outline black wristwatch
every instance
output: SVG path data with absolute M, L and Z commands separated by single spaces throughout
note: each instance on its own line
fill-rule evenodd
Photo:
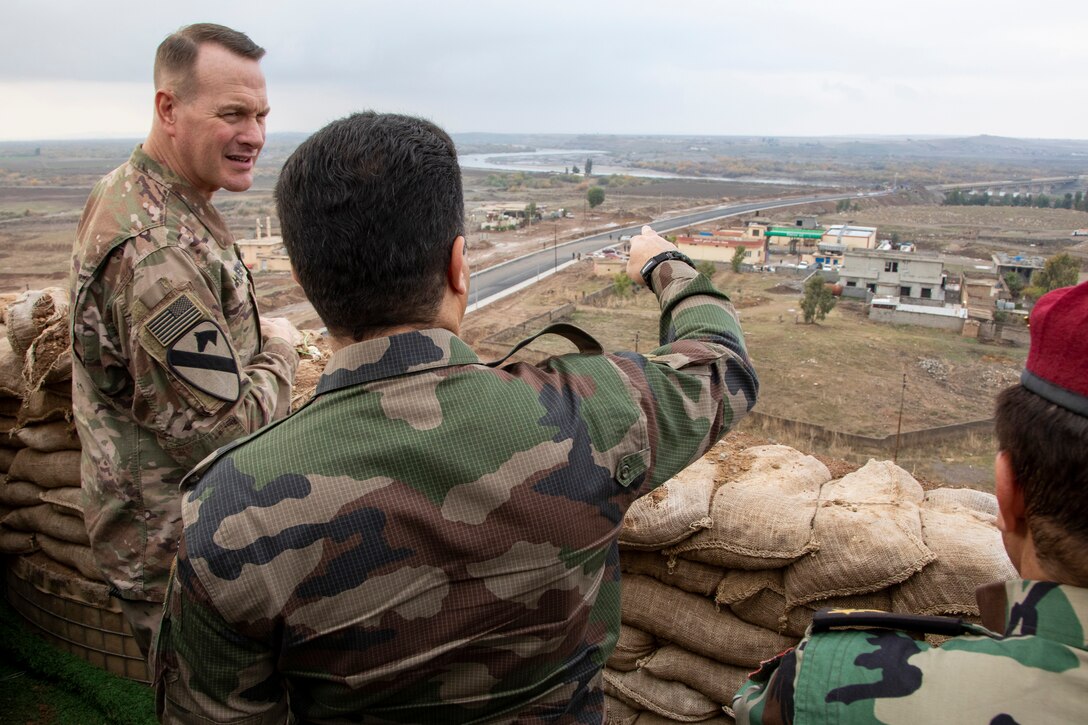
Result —
M 651 276 L 654 269 L 663 262 L 668 261 L 681 261 L 693 268 L 696 267 L 695 263 L 686 255 L 678 251 L 670 250 L 656 255 L 649 259 L 640 270 L 640 274 L 648 288 L 653 291 Z

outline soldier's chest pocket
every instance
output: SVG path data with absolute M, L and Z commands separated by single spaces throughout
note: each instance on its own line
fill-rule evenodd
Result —
M 224 317 L 232 336 L 239 344 L 259 334 L 258 323 L 256 316 L 256 297 L 250 274 L 240 259 L 225 260 L 219 268 L 221 299 L 221 306 Z

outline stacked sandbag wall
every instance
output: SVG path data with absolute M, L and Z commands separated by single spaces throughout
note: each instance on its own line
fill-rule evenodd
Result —
M 4 310 L 5 334 L 0 345 L 0 395 L 0 409 L 14 414 L 5 416 L 0 430 L 5 447 L 0 457 L 5 475 L 0 486 L 0 504 L 5 510 L 0 521 L 0 553 L 25 554 L 40 550 L 49 557 L 91 579 L 101 578 L 92 561 L 83 519 L 80 480 L 80 444 L 71 420 L 71 361 L 68 337 L 68 295 L 61 287 L 24 293 Z
M 732 722 L 731 697 L 759 663 L 798 643 L 816 610 L 823 607 L 878 609 L 930 614 L 951 614 L 978 621 L 973 589 L 982 584 L 1016 577 L 995 528 L 996 504 L 992 495 L 970 490 L 938 489 L 926 492 L 909 473 L 889 462 L 872 461 L 858 470 L 834 481 L 825 465 L 786 446 L 758 446 L 729 456 L 713 452 L 655 491 L 636 502 L 626 516 L 621 534 L 622 620 L 620 639 L 603 675 L 610 722 L 643 725 L 666 722 Z
M 146 665 L 120 617 L 120 609 L 94 563 L 83 518 L 80 466 L 81 447 L 72 422 L 71 371 L 67 290 L 50 288 L 21 294 L 5 308 L 0 339 L 0 554 L 12 555 L 6 571 L 7 597 L 33 627 L 62 647 L 123 676 L 147 680 Z

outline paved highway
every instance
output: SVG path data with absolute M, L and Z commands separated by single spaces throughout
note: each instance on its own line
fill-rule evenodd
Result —
M 615 228 L 608 231 L 546 248 L 471 274 L 471 303 L 469 310 L 478 309 L 494 301 L 519 290 L 571 263 L 572 255 L 593 253 L 611 245 L 617 245 L 621 236 L 638 234 L 642 225 L 621 228 Z M 691 213 L 655 220 L 649 224 L 659 234 L 706 222 L 761 210 L 774 209 L 822 201 L 832 201 L 856 197 L 856 193 L 823 195 L 726 205 Z

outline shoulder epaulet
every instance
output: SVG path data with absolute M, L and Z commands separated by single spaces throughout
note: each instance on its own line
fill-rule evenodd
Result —
M 814 614 L 811 626 L 811 633 L 825 632 L 833 629 L 850 628 L 871 628 L 892 629 L 913 632 L 951 636 L 980 633 L 981 628 L 960 618 L 888 612 L 877 610 L 851 609 L 821 609 Z

